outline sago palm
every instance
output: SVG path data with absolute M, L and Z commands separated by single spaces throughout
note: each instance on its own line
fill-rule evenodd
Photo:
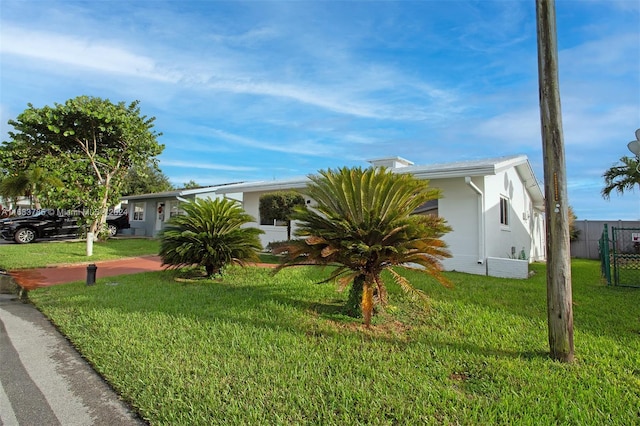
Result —
M 635 186 L 640 184 L 640 173 L 638 170 L 639 163 L 637 158 L 633 158 L 625 156 L 620 159 L 620 164 L 614 165 L 603 174 L 603 177 L 605 181 L 605 186 L 602 191 L 602 195 L 605 199 L 609 199 L 611 192 L 615 191 L 621 194 L 628 190 L 632 190 Z
M 365 324 L 369 326 L 375 302 L 386 303 L 387 293 L 385 285 L 381 278 L 382 271 L 388 270 L 403 289 L 426 299 L 425 293 L 413 288 L 406 279 L 393 270 L 393 266 L 417 270 L 435 277 L 444 284 L 448 283 L 441 273 L 441 259 L 450 256 L 441 237 L 450 230 L 442 218 L 428 215 L 412 215 L 413 211 L 422 204 L 439 196 L 439 191 L 429 187 L 427 182 L 419 180 L 408 174 L 395 174 L 383 168 L 355 169 L 343 168 L 335 170 L 320 171 L 318 175 L 310 176 L 310 182 L 304 192 L 318 204 L 313 208 L 297 208 L 293 216 L 297 223 L 298 229 L 296 235 L 302 238 L 279 245 L 275 251 L 285 254 L 283 262 L 276 270 L 295 265 L 337 265 L 326 281 L 337 279 L 343 288 L 351 284 L 356 293 L 361 293 L 360 303 Z
M 251 216 L 245 213 L 241 205 L 237 201 L 225 199 L 197 199 L 180 205 L 186 214 L 175 216 L 168 221 L 167 225 L 160 235 L 161 241 L 160 255 L 164 264 L 175 268 L 197 264 L 205 268 L 207 276 L 221 274 L 225 266 L 231 264 L 243 265 L 249 261 L 259 261 L 258 253 L 262 248 L 258 235 L 264 232 L 256 228 L 243 226 L 254 220 Z

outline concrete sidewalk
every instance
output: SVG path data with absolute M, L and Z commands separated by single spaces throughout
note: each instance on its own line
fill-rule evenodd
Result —
M 142 425 L 146 424 L 131 410 L 81 356 L 64 336 L 32 304 L 22 302 L 15 294 L 0 294 L 0 425 L 123 425 Z M 87 263 L 17 271 L 9 273 L 16 283 L 27 290 L 75 281 L 86 281 Z M 161 261 L 157 255 L 135 258 L 97 262 L 96 279 L 110 276 L 162 270 Z
M 0 294 L 0 425 L 106 425 L 145 425 L 118 396 L 108 384 L 103 380 L 58 331 L 33 305 L 21 301 L 14 295 Z

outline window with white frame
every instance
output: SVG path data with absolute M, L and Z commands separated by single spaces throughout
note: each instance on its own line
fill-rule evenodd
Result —
M 133 213 L 133 217 L 132 220 L 139 221 L 143 221 L 144 219 L 145 202 L 139 202 L 137 203 L 133 203 L 133 205 L 131 211 Z
M 500 199 L 500 224 L 504 226 L 509 226 L 510 222 L 509 214 L 510 210 L 510 205 L 509 200 L 507 197 L 501 196 Z
M 180 202 L 176 200 L 173 200 L 168 202 L 168 206 L 169 216 L 170 218 L 179 215 L 183 215 L 185 214 L 183 210 L 179 207 Z

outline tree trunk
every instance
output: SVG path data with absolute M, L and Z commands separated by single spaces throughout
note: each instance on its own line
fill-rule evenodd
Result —
M 102 224 L 106 223 L 106 219 L 108 210 L 109 188 L 111 177 L 108 173 L 105 180 L 102 184 L 105 188 L 100 205 L 100 215 L 94 219 L 90 227 L 90 231 L 97 237 L 99 231 Z
M 349 290 L 348 299 L 346 303 L 345 310 L 346 315 L 356 318 L 362 317 L 362 300 L 363 286 L 365 279 L 365 275 L 359 275 L 355 277 L 355 278 Z
M 362 297 L 362 312 L 363 314 L 365 327 L 369 328 L 373 312 L 373 294 L 374 288 L 369 280 L 366 278 L 363 284 Z
M 550 354 L 553 359 L 565 362 L 572 362 L 574 358 L 570 248 L 569 225 L 566 178 L 566 172 L 561 113 L 558 73 L 556 34 L 555 5 L 554 0 L 536 0 L 536 7 L 538 46 L 539 89 L 544 168 L 547 254 L 547 299 Z
M 205 269 L 207 278 L 208 277 L 212 277 L 216 272 L 216 270 L 212 264 L 205 264 Z

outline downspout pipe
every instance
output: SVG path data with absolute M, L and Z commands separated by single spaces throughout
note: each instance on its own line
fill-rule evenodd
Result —
M 485 260 L 485 217 L 484 194 L 477 185 L 476 186 L 469 175 L 465 179 L 465 183 L 478 195 L 477 199 L 478 219 L 478 257 L 477 264 L 484 264 Z

